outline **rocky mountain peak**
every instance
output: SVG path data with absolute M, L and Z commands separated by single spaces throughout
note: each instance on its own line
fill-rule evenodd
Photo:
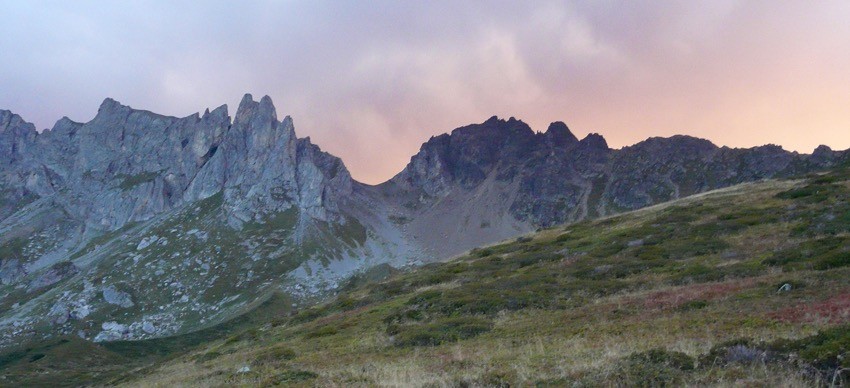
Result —
M 245 94 L 242 99 L 237 110 L 234 122 L 244 122 L 247 120 L 260 120 L 277 121 L 277 114 L 273 103 L 270 97 L 266 95 L 261 98 L 260 101 L 254 101 L 252 94 Z
M 429 196 L 439 196 L 445 193 L 454 182 L 465 188 L 473 187 L 484 178 L 500 164 L 512 164 L 529 155 L 537 145 L 537 138 L 533 130 L 525 123 L 512 117 L 506 121 L 493 116 L 482 123 L 465 126 L 455 129 L 451 133 L 433 137 L 421 147 L 419 153 L 413 156 L 409 165 L 392 181 L 407 187 L 415 187 L 421 189 Z
M 716 150 L 718 147 L 709 141 L 705 139 L 682 135 L 677 135 L 665 138 L 661 137 L 652 137 L 626 148 L 632 148 L 644 150 L 651 153 L 656 153 L 660 155 L 667 155 L 682 154 L 688 156 L 693 156 Z
M 549 126 L 544 134 L 544 138 L 552 144 L 561 147 L 574 144 L 578 142 L 578 140 L 565 123 L 558 121 L 550 124 Z
M 842 153 L 837 151 L 834 151 L 829 147 L 825 145 L 819 145 L 813 152 L 809 160 L 813 165 L 825 167 L 837 161 L 841 157 Z
M 184 196 L 188 199 L 199 199 L 208 197 L 220 191 L 224 192 L 226 205 L 230 210 L 231 224 L 237 226 L 266 214 L 296 207 L 312 217 L 323 220 L 334 219 L 338 202 L 351 188 L 350 176 L 343 163 L 336 158 L 326 154 L 305 139 L 297 139 L 291 117 L 278 121 L 275 107 L 270 97 L 265 96 L 258 101 L 254 100 L 251 94 L 246 94 L 241 101 L 233 122 L 203 168 L 189 186 Z
M 208 107 L 200 118 L 202 120 L 209 120 L 213 118 L 217 118 L 222 119 L 226 118 L 227 121 L 231 121 L 228 115 L 228 105 L 224 104 L 210 111 Z
M 584 148 L 604 150 L 608 150 L 609 148 L 607 142 L 603 136 L 597 133 L 590 133 L 584 138 L 579 142 Z
M 78 127 L 82 125 L 82 123 L 75 122 L 66 116 L 64 116 L 57 121 L 52 128 L 46 129 L 43 133 L 60 130 L 61 131 L 68 128 Z
M 816 147 L 812 155 L 824 153 L 829 153 L 834 151 L 828 146 L 826 145 L 818 145 L 820 146 Z
M 102 126 L 107 127 L 112 127 L 118 125 L 129 115 L 133 112 L 146 113 L 152 116 L 156 115 L 151 112 L 138 111 L 111 98 L 105 98 L 99 107 L 97 113 L 91 122 L 94 123 L 98 123 Z
M 21 161 L 27 154 L 29 149 L 37 136 L 37 133 L 34 125 L 25 121 L 18 115 L 6 110 L 0 110 L 0 159 L 3 163 L 0 167 L 1 172 L 7 165 Z
M 8 110 L 0 110 L 0 133 L 4 133 L 13 130 L 18 130 L 22 132 L 30 130 L 35 131 L 34 125 L 25 121 L 18 115 Z

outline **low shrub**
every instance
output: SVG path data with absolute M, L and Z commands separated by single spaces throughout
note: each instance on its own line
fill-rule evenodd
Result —
M 718 253 L 730 247 L 726 242 L 715 237 L 702 235 L 697 233 L 692 233 L 689 238 L 684 237 L 680 238 L 674 238 L 666 241 L 660 245 L 668 258 L 675 259 L 684 259 L 692 257 Z
M 33 355 L 29 358 L 29 361 L 30 363 L 35 362 L 45 357 L 46 355 L 42 353 L 38 353 Z
M 314 329 L 309 331 L 304 334 L 304 338 L 309 339 L 322 337 L 334 335 L 338 333 L 338 329 L 334 326 L 330 325 L 326 325 Z
M 726 272 L 722 269 L 706 266 L 702 264 L 692 264 L 687 266 L 683 269 L 677 272 L 670 277 L 672 283 L 678 285 L 696 283 L 702 283 L 722 280 L 727 276 Z
M 612 376 L 614 381 L 629 386 L 654 387 L 661 386 L 682 385 L 685 372 L 695 369 L 695 359 L 683 353 L 661 349 L 653 349 L 648 351 L 633 354 L 622 359 L 618 362 L 617 367 Z
M 263 379 L 260 385 L 262 386 L 289 385 L 295 383 L 299 383 L 314 379 L 318 377 L 318 374 L 310 371 L 298 370 L 287 370 L 273 376 Z
M 715 346 L 706 354 L 700 358 L 700 367 L 723 367 L 730 364 L 781 363 L 814 372 L 823 381 L 831 381 L 838 370 L 850 368 L 850 325 L 844 325 L 825 330 L 815 335 L 795 340 L 782 339 L 767 343 L 757 343 L 750 339 L 743 338 L 722 343 Z M 839 376 L 845 384 L 850 377 L 845 374 Z
M 388 334 L 393 335 L 395 345 L 400 347 L 407 346 L 434 346 L 446 343 L 456 342 L 460 340 L 467 339 L 492 330 L 493 325 L 491 321 L 480 317 L 454 317 L 452 318 L 444 318 L 434 322 L 419 324 L 397 325 L 389 325 L 387 329 Z
M 697 310 L 702 309 L 708 306 L 708 302 L 704 300 L 692 300 L 684 303 L 677 308 L 681 311 Z
M 217 351 L 211 351 L 195 356 L 194 358 L 195 362 L 201 363 L 213 360 L 223 355 L 221 353 Z
M 771 359 L 777 357 L 771 355 L 764 346 L 755 344 L 752 340 L 744 338 L 729 340 L 713 346 L 708 353 L 700 357 L 699 361 L 700 367 L 724 367 L 733 364 L 742 364 L 747 365 L 757 363 L 764 363 Z
M 275 362 L 277 361 L 290 360 L 296 357 L 296 352 L 288 347 L 281 346 L 277 346 L 265 350 L 259 353 L 256 358 L 254 362 L 260 363 Z
M 811 181 L 808 185 L 801 187 L 795 188 L 778 193 L 775 197 L 782 199 L 800 201 L 804 203 L 815 204 L 824 202 L 831 198 L 847 195 L 847 188 L 839 184 L 832 183 L 828 177 L 822 177 Z
M 785 249 L 775 253 L 769 258 L 762 261 L 763 264 L 773 266 L 782 266 L 790 269 L 811 267 L 815 269 L 822 270 L 850 265 L 850 240 L 846 237 L 827 237 L 819 239 L 804 241 L 797 246 Z
M 850 325 L 844 325 L 822 331 L 816 335 L 796 340 L 780 340 L 768 345 L 775 351 L 788 354 L 793 353 L 798 355 L 800 359 L 821 370 L 834 370 L 838 368 L 850 368 Z
M 480 257 L 486 257 L 491 255 L 495 252 L 492 249 L 488 248 L 474 248 L 470 253 L 475 256 Z
M 244 341 L 256 341 L 259 337 L 259 330 L 252 328 L 232 336 L 225 341 L 225 344 L 229 344 L 228 345 Z

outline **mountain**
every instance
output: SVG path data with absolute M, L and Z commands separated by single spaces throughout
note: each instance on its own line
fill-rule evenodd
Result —
M 466 126 L 427 141 L 402 172 L 377 188 L 399 213 L 397 219 L 408 220 L 407 228 L 417 241 L 422 241 L 440 257 L 447 257 L 478 246 L 543 227 L 615 214 L 739 183 L 792 175 L 827 168 L 846 156 L 847 152 L 835 152 L 822 145 L 813 155 L 800 155 L 772 145 L 747 149 L 719 148 L 706 140 L 685 136 L 653 138 L 619 150 L 610 149 L 602 136 L 593 133 L 579 141 L 562 122 L 552 123 L 545 133 L 535 133 L 527 124 L 513 118 L 506 121 L 493 117 L 481 124 Z
M 849 383 L 850 296 L 850 163 L 822 173 L 742 184 L 604 218 L 551 227 L 474 250 L 446 261 L 398 271 L 380 265 L 343 283 L 336 297 L 316 306 L 291 309 L 286 295 L 277 295 L 245 315 L 221 325 L 189 334 L 150 340 L 90 343 L 71 336 L 23 346 L 0 355 L 1 383 L 16 386 L 57 385 L 198 386 L 710 386 L 834 386 Z
M 0 344 L 18 343 L 22 337 L 72 333 L 96 341 L 145 338 L 196 330 L 243 313 L 281 287 L 289 287 L 295 295 L 312 295 L 333 287 L 342 278 L 375 262 L 402 266 L 414 255 L 413 247 L 383 226 L 384 221 L 353 190 L 354 183 L 341 160 L 321 151 L 307 139 L 296 139 L 291 118 L 279 120 L 268 96 L 258 102 L 246 95 L 231 122 L 225 107 L 180 119 L 132 109 L 107 98 L 92 121 L 82 124 L 62 118 L 53 129 L 40 134 L 17 116 L 5 112 L 0 137 L 4 152 L 3 179 L 3 219 L 0 223 L 0 280 Z
M 776 146 L 739 149 L 719 148 L 707 141 L 684 136 L 651 139 L 619 150 L 610 149 L 603 137 L 594 133 L 579 141 L 563 123 L 553 123 L 545 133 L 536 133 L 520 120 L 494 118 L 429 139 L 400 174 L 376 187 L 354 181 L 342 161 L 295 134 L 292 118 L 279 119 L 270 98 L 245 95 L 232 119 L 225 106 L 183 118 L 162 116 L 106 99 L 90 123 L 77 123 L 65 118 L 41 133 L 17 115 L 0 110 L 0 348 L 32 338 L 72 335 L 98 342 L 162 337 L 201 330 L 240 316 L 282 291 L 296 309 L 314 303 L 337 291 L 347 278 L 382 264 L 402 268 L 445 259 L 468 250 L 543 227 L 615 214 L 734 184 L 827 169 L 848 156 L 821 146 L 811 156 L 788 152 Z
M 301 384 L 315 386 L 634 386 L 707 386 L 724 385 L 795 386 L 839 385 L 848 383 L 850 326 L 850 170 L 846 167 L 800 179 L 772 180 L 734 186 L 603 219 L 556 226 L 476 250 L 449 261 L 426 266 L 363 285 L 347 287 L 335 300 L 204 345 L 166 365 L 129 377 L 132 383 L 146 385 L 234 385 Z

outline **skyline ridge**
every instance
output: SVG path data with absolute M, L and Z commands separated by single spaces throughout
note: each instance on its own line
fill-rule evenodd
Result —
M 786 149 L 783 145 L 769 141 L 748 147 L 738 147 L 715 143 L 710 139 L 683 133 L 668 135 L 652 135 L 635 143 L 623 145 L 619 147 L 611 147 L 603 133 L 597 132 L 589 132 L 579 139 L 568 125 L 563 120 L 557 120 L 550 123 L 544 131 L 536 130 L 522 119 L 512 116 L 506 118 L 493 115 L 485 120 L 478 123 L 468 123 L 444 132 L 432 135 L 420 144 L 423 145 L 429 140 L 439 136 L 449 135 L 456 131 L 464 128 L 486 123 L 492 120 L 503 122 L 515 121 L 526 125 L 532 133 L 542 135 L 547 133 L 561 123 L 570 136 L 574 137 L 578 140 L 584 140 L 598 135 L 605 143 L 607 148 L 614 150 L 620 150 L 638 145 L 655 138 L 666 139 L 678 137 L 687 137 L 707 141 L 717 148 L 744 149 L 751 149 L 766 146 L 777 146 L 783 150 L 802 155 L 811 155 L 824 146 L 830 151 L 844 151 L 823 142 L 808 152 L 791 149 Z M 196 116 L 200 119 L 205 116 L 223 109 L 232 122 L 235 116 L 230 116 L 230 104 L 224 103 L 211 110 L 208 106 L 203 113 L 197 111 L 185 116 L 174 116 L 158 113 L 148 109 L 136 108 L 110 97 L 105 97 L 97 109 L 98 114 L 105 107 L 116 106 L 126 108 L 136 112 L 142 112 L 157 116 L 178 119 L 184 119 Z M 33 126 L 37 134 L 52 130 L 57 126 L 61 126 L 63 121 L 69 121 L 75 124 L 85 124 L 95 119 L 97 115 L 88 121 L 76 121 L 65 116 L 57 120 L 52 127 L 39 130 L 35 125 L 19 114 L 11 110 L 0 107 L 0 112 L 5 111 Z M 278 111 L 270 95 L 263 95 L 259 100 L 253 101 L 253 93 L 244 93 L 237 110 L 248 102 L 270 104 L 273 111 Z M 352 176 L 357 182 L 369 185 L 379 185 L 390 181 L 404 169 L 406 165 L 388 178 L 375 182 L 360 179 L 355 172 Z M 351 170 L 350 166 L 345 159 L 341 158 L 346 169 Z M 288 114 L 283 116 L 294 122 L 295 118 Z M 306 135 L 299 138 L 310 139 L 311 135 Z M 322 143 L 312 143 L 321 147 Z M 323 149 L 334 154 L 331 150 Z M 303 127 L 297 131 L 304 131 Z

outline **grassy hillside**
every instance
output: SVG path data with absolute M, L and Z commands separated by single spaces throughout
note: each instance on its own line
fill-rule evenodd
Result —
M 251 311 L 233 319 L 215 326 L 183 335 L 148 340 L 95 343 L 72 336 L 67 336 L 46 340 L 26 343 L 0 354 L 0 387 L 11 386 L 78 386 L 119 382 L 126 378 L 146 373 L 200 346 L 204 346 L 213 341 L 224 339 L 275 319 L 291 310 L 291 299 L 285 295 L 273 294 Z
M 773 181 L 737 186 L 614 217 L 549 229 L 497 245 L 477 249 L 462 257 L 399 274 L 383 269 L 354 280 L 333 301 L 295 313 L 277 313 L 159 352 L 127 351 L 120 342 L 88 351 L 96 361 L 101 348 L 123 357 L 92 365 L 109 365 L 110 373 L 98 377 L 102 383 L 138 386 L 198 385 L 203 386 L 263 385 L 346 386 L 394 385 L 433 386 L 534 386 L 646 384 L 737 384 L 761 386 L 825 384 L 850 378 L 850 353 L 850 171 L 843 169 L 799 180 Z M 48 357 L 34 359 L 33 350 L 0 367 L 15 372 L 15 383 L 30 383 Z M 76 365 L 65 368 L 72 371 L 84 367 Z M 123 372 L 111 366 L 125 364 Z
M 499 245 L 478 249 L 463 257 L 345 290 L 333 301 L 207 345 L 152 372 L 141 374 L 127 381 L 130 385 L 163 386 L 178 384 L 221 385 L 296 383 L 306 385 L 534 385 L 541 386 L 655 383 L 689 384 L 801 385 L 832 382 L 839 370 L 850 365 L 850 172 L 839 170 L 801 180 L 775 181 L 743 185 L 605 219 L 546 230 Z M 848 371 L 837 378 L 848 380 Z

